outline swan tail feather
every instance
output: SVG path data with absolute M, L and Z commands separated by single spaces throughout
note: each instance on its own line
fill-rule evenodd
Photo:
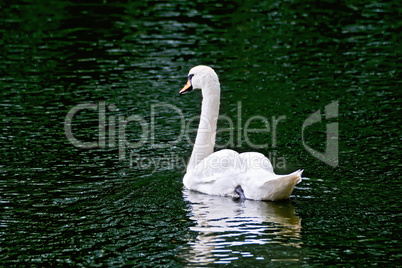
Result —
M 279 176 L 274 179 L 270 179 L 258 185 L 254 185 L 252 188 L 247 185 L 242 185 L 245 194 L 248 199 L 261 200 L 275 201 L 277 200 L 288 199 L 293 191 L 295 185 L 299 183 L 302 179 L 301 175 L 304 170 L 299 170 L 287 175 Z

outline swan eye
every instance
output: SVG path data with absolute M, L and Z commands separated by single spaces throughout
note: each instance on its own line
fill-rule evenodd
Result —
M 189 74 L 188 77 L 189 80 L 191 81 L 191 80 L 194 75 L 195 74 Z

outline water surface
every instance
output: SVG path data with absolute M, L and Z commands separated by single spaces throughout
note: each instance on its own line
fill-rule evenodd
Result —
M 146 1 L 129 3 L 122 1 L 85 2 L 61 1 L 54 3 L 24 1 L 20 3 L 1 4 L 0 104 L 1 108 L 0 173 L 1 212 L 0 233 L 2 265 L 39 264 L 82 266 L 211 266 L 222 264 L 237 266 L 317 266 L 337 264 L 343 266 L 374 265 L 392 266 L 401 260 L 400 237 L 401 111 L 399 46 L 401 27 L 399 18 L 401 9 L 399 1 L 349 2 L 318 1 L 181 2 Z M 306 179 L 298 185 L 289 200 L 278 202 L 241 202 L 228 198 L 212 197 L 183 190 L 181 181 L 192 146 L 193 132 L 176 141 L 181 134 L 183 119 L 190 129 L 198 124 L 189 121 L 200 113 L 201 92 L 179 96 L 178 91 L 185 83 L 188 70 L 198 64 L 211 65 L 219 75 L 222 88 L 221 113 L 235 122 L 232 127 L 227 119 L 220 122 L 217 144 L 240 151 L 259 151 L 270 158 L 277 173 L 284 173 L 303 168 Z M 339 102 L 339 116 L 305 128 L 305 145 L 323 153 L 326 147 L 326 124 L 339 123 L 339 163 L 335 168 L 313 157 L 302 144 L 302 125 L 311 114 L 335 101 Z M 98 148 L 87 149 L 75 147 L 66 136 L 65 121 L 69 111 L 80 104 L 93 105 L 73 115 L 71 131 L 79 141 L 96 143 Z M 245 122 L 254 115 L 266 118 L 270 128 L 269 133 L 251 133 L 247 143 L 244 134 Z M 119 132 L 132 115 L 138 120 L 126 125 L 124 138 L 136 148 L 119 144 Z M 282 118 L 274 132 L 272 120 Z M 249 126 L 259 128 L 262 122 L 257 120 Z M 266 144 L 265 148 L 254 148 L 253 144 Z

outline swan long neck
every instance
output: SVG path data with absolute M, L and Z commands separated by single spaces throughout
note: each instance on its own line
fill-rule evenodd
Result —
M 215 144 L 217 125 L 217 121 L 219 116 L 220 96 L 220 86 L 219 82 L 215 81 L 211 81 L 202 88 L 202 93 L 203 97 L 201 111 L 200 120 L 194 145 L 190 160 L 187 167 L 187 171 L 193 169 L 200 162 L 206 157 L 213 153 Z

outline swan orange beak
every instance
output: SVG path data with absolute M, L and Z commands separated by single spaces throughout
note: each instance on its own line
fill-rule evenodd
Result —
M 193 89 L 190 79 L 188 79 L 187 83 L 185 85 L 179 92 L 180 95 L 182 95 L 193 90 Z

